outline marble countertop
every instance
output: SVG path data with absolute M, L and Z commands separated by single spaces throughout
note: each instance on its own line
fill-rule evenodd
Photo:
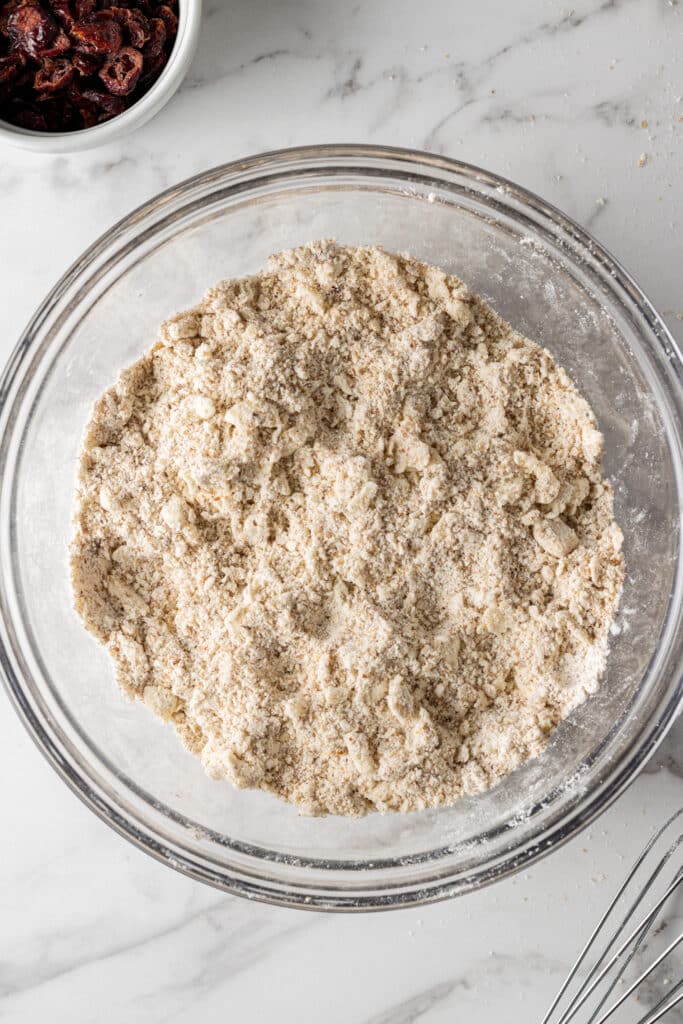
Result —
M 476 4 L 398 0 L 343 3 L 324 0 L 208 0 L 197 57 L 181 90 L 154 121 L 120 143 L 85 154 L 48 158 L 0 149 L 0 359 L 6 358 L 35 306 L 71 261 L 114 221 L 161 189 L 207 167 L 258 151 L 313 142 L 374 142 L 428 149 L 487 167 L 536 191 L 593 231 L 635 276 L 683 343 L 682 245 L 683 215 L 683 5 L 674 0 L 481 0 Z M 46 765 L 5 702 L 0 704 L 0 755 L 4 820 L 0 890 L 0 1021 L 21 1024 L 67 1019 L 73 1024 L 243 1020 L 383 1024 L 458 1022 L 525 1024 L 539 1019 L 595 918 L 651 830 L 683 802 L 683 724 L 679 723 L 645 772 L 596 825 L 529 871 L 477 894 L 417 911 L 350 917 L 308 914 L 246 903 L 192 883 L 129 846 L 85 809 Z

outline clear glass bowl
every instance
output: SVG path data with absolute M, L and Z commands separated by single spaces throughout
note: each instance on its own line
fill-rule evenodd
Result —
M 2 379 L 0 471 L 0 654 L 10 697 L 41 750 L 78 795 L 113 828 L 168 865 L 225 890 L 286 905 L 341 909 L 396 907 L 452 896 L 500 878 L 555 848 L 600 813 L 636 774 L 663 736 L 681 702 L 681 426 L 683 411 L 680 355 L 661 320 L 626 271 L 576 224 L 532 194 L 477 168 L 424 154 L 344 145 L 279 152 L 218 168 L 171 189 L 129 216 L 88 250 L 49 294 L 18 344 Z M 171 728 L 119 695 L 107 655 L 84 631 L 73 610 L 66 565 L 78 441 L 94 398 L 151 344 L 163 317 L 192 303 L 218 279 L 256 271 L 274 250 L 332 236 L 345 243 L 375 243 L 425 259 L 461 276 L 518 329 L 549 348 L 591 402 L 606 436 L 606 469 L 614 484 L 617 516 L 624 531 L 628 576 L 606 676 L 600 691 L 557 730 L 547 751 L 487 793 L 438 811 L 347 819 L 308 819 L 266 794 L 238 790 L 206 778 L 198 761 L 182 749 Z

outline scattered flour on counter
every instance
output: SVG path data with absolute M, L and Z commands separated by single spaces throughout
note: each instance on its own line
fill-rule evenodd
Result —
M 621 533 L 612 518 L 612 492 L 601 471 L 602 437 L 589 407 L 548 352 L 515 332 L 459 280 L 427 265 L 382 251 L 321 242 L 273 256 L 265 272 L 215 286 L 198 306 L 163 323 L 158 342 L 97 401 L 81 452 L 71 574 L 77 608 L 87 628 L 108 647 L 123 690 L 169 721 L 212 776 L 273 792 L 310 814 L 406 811 L 446 804 L 484 789 L 543 749 L 554 726 L 598 687 L 622 582 Z

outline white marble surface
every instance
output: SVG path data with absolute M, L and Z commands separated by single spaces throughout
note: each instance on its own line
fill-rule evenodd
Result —
M 476 5 L 443 0 L 365 0 L 208 0 L 198 54 L 183 88 L 156 120 L 125 141 L 83 156 L 42 158 L 3 148 L 0 152 L 0 356 L 5 359 L 36 303 L 83 247 L 134 206 L 170 184 L 217 163 L 261 150 L 310 142 L 369 141 L 431 149 L 488 167 L 539 192 L 588 227 L 631 269 L 682 342 L 683 5 L 674 0 L 480 0 Z M 401 913 L 348 917 L 313 915 L 249 904 L 199 886 L 148 859 L 96 820 L 52 773 L 3 701 L 0 705 L 0 771 L 3 799 L 0 887 L 0 1022 L 115 1022 L 314 1021 L 390 1024 L 461 1022 L 527 1024 L 538 1019 L 598 910 L 616 886 L 627 862 L 656 824 L 683 802 L 680 723 L 648 770 L 592 829 L 521 876 L 452 903 Z

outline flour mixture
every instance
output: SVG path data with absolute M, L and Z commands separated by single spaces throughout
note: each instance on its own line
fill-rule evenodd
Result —
M 613 520 L 611 491 L 601 472 L 602 437 L 588 405 L 547 351 L 518 334 L 458 279 L 404 256 L 321 242 L 273 256 L 265 272 L 215 286 L 197 307 L 164 323 L 158 341 L 97 403 L 86 431 L 80 464 L 72 564 L 76 606 L 87 628 L 108 648 L 124 691 L 170 722 L 213 777 L 273 792 L 309 814 L 363 815 L 371 811 L 409 811 L 446 804 L 486 788 L 544 748 L 551 732 L 599 684 L 622 581 L 621 533 Z

